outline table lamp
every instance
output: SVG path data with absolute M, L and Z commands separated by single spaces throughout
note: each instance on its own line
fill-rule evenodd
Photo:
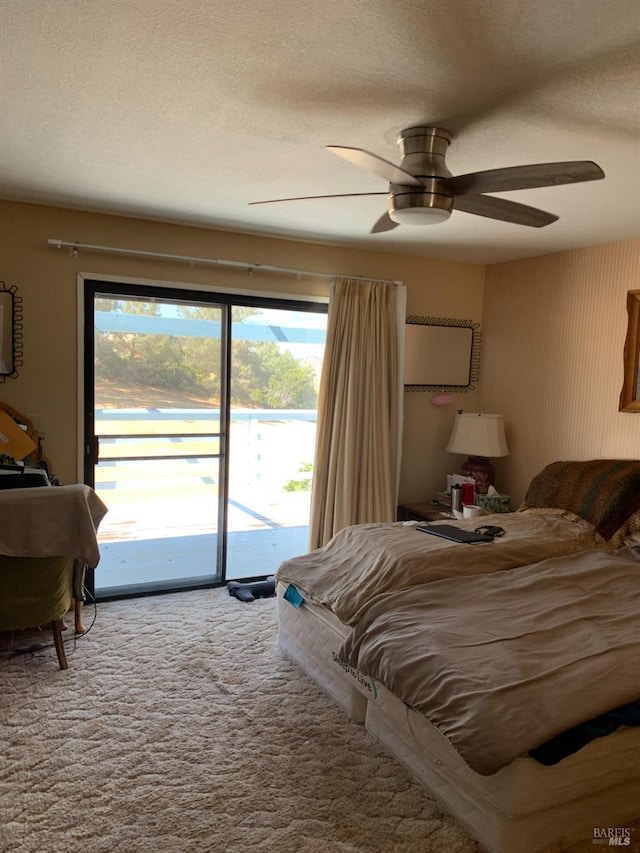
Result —
M 476 493 L 485 495 L 490 485 L 494 485 L 495 471 L 489 457 L 502 457 L 509 454 L 504 429 L 504 419 L 502 415 L 477 413 L 467 413 L 460 411 L 456 416 L 451 436 L 446 449 L 450 453 L 465 454 L 469 457 L 463 465 L 461 471 L 462 475 L 474 478 L 476 482 Z

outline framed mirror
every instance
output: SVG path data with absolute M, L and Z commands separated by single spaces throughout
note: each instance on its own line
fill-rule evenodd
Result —
M 405 327 L 404 386 L 407 391 L 474 391 L 478 379 L 480 348 L 480 334 L 478 325 L 468 320 L 416 316 L 412 315 L 407 318 Z
M 627 292 L 627 303 L 628 323 L 624 349 L 624 380 L 619 402 L 619 412 L 640 412 L 640 371 L 639 367 L 640 353 L 640 289 Z
M 0 282 L 0 383 L 8 377 L 13 377 L 17 375 L 17 369 L 22 363 L 21 357 L 22 351 L 22 299 L 16 295 L 17 287 L 7 287 L 4 282 Z

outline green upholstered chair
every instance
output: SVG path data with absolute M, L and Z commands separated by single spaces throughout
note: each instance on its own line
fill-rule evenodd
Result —
M 11 631 L 34 627 L 51 626 L 60 669 L 68 669 L 62 636 L 64 626 L 63 617 L 70 610 L 73 600 L 74 559 L 66 557 L 15 557 L 0 555 L 0 631 Z

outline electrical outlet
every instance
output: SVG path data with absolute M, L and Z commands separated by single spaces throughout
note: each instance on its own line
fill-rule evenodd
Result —
M 40 414 L 28 414 L 27 416 L 32 423 L 34 427 L 41 437 L 44 438 L 46 431 L 46 420 L 44 415 Z

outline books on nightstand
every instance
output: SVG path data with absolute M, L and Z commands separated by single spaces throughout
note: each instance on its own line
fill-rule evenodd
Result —
M 435 495 L 432 502 L 435 506 L 442 507 L 444 511 L 451 512 L 451 496 L 450 492 L 444 491 L 445 492 L 440 492 Z

